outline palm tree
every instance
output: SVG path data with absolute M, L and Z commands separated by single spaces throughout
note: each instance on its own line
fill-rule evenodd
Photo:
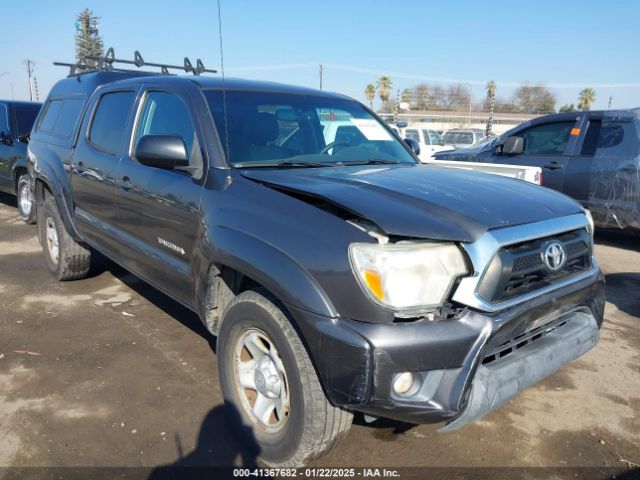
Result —
M 590 110 L 591 104 L 595 101 L 596 97 L 596 92 L 591 88 L 584 88 L 579 92 L 578 101 L 579 99 L 578 108 L 581 110 Z
M 384 103 L 388 101 L 390 97 L 391 93 L 392 82 L 390 76 L 381 76 L 376 84 L 380 100 Z
M 490 103 L 492 99 L 495 99 L 496 89 L 496 84 L 493 80 L 489 80 L 491 81 L 488 81 L 485 88 L 486 88 L 486 103 Z
M 364 92 L 365 96 L 369 102 L 371 110 L 372 108 L 373 110 L 373 101 L 375 98 L 376 93 L 376 89 L 375 85 L 371 84 L 368 84 L 365 88 Z
M 487 100 L 489 103 L 490 111 L 486 127 L 486 134 L 487 136 L 491 133 L 493 117 L 495 105 L 496 84 L 492 79 L 486 84 Z

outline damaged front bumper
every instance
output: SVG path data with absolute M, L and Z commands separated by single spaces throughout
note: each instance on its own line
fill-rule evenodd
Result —
M 393 324 L 374 324 L 342 319 L 331 319 L 292 308 L 292 313 L 306 340 L 327 395 L 334 404 L 372 416 L 390 418 L 413 423 L 448 422 L 443 431 L 457 429 L 480 417 L 583 354 L 596 344 L 604 310 L 604 278 L 598 270 L 594 275 L 537 298 L 493 314 L 470 310 L 451 320 L 413 322 Z M 412 372 L 418 385 L 406 396 L 397 395 L 392 388 L 394 378 L 401 372 Z
M 531 342 L 512 352 L 506 357 L 487 364 L 479 364 L 471 382 L 469 399 L 461 414 L 440 430 L 444 432 L 456 430 L 493 410 L 522 391 L 543 379 L 571 361 L 579 357 L 597 344 L 599 331 L 597 321 L 590 311 L 582 309 L 561 316 L 554 323 L 561 323 L 557 327 Z

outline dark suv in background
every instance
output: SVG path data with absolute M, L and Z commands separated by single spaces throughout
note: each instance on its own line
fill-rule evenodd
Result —
M 32 200 L 32 187 L 27 168 L 27 145 L 33 124 L 41 106 L 41 103 L 29 102 L 0 100 L 0 191 L 17 196 L 17 200 L 20 217 L 28 223 L 35 223 L 35 215 L 34 204 Z
M 109 72 L 76 74 L 56 83 L 42 111 L 29 146 L 38 205 L 38 231 L 48 269 L 59 280 L 79 279 L 88 274 L 92 249 L 96 249 L 194 311 L 216 338 L 219 377 L 225 401 L 236 414 L 238 431 L 259 447 L 259 457 L 270 465 L 301 465 L 327 451 L 349 430 L 353 412 L 414 422 L 447 422 L 445 430 L 461 428 L 595 346 L 604 309 L 604 280 L 592 253 L 592 225 L 580 204 L 557 192 L 499 176 L 420 165 L 410 148 L 365 106 L 340 94 L 256 81 Z M 348 136 L 327 136 L 329 121 L 352 127 Z
M 572 112 L 543 116 L 524 123 L 503 134 L 498 138 L 477 147 L 435 154 L 437 160 L 452 160 L 537 166 L 542 168 L 542 184 L 571 196 L 591 211 L 597 226 L 640 230 L 640 109 L 630 110 L 619 110 Z

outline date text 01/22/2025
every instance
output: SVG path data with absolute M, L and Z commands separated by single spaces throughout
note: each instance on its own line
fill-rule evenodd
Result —
M 273 468 L 259 468 L 257 469 L 234 469 L 233 474 L 234 478 L 251 477 L 262 478 L 281 477 L 326 478 L 352 478 L 356 477 L 371 478 L 398 478 L 400 475 L 397 470 L 384 468 L 362 468 L 358 469 L 352 468 L 307 468 L 303 469 Z

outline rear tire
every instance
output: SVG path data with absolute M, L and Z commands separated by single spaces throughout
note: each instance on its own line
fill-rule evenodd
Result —
M 217 342 L 218 348 L 217 356 L 220 381 L 224 399 L 233 416 L 243 423 L 234 425 L 247 444 L 259 450 L 258 458 L 267 465 L 281 467 L 299 467 L 329 451 L 345 436 L 351 426 L 352 414 L 330 404 L 324 393 L 310 358 L 298 334 L 277 301 L 263 290 L 242 292 L 230 304 L 224 314 Z M 258 409 L 258 400 L 268 407 Z M 249 365 L 256 365 L 252 372 Z
M 31 185 L 30 177 L 28 173 L 21 173 L 16 183 L 16 193 L 19 216 L 26 224 L 32 224 L 36 223 L 36 210 L 33 192 Z
M 89 247 L 75 241 L 68 233 L 61 218 L 54 198 L 49 196 L 37 211 L 39 240 L 42 246 L 46 264 L 51 274 L 58 280 L 63 281 L 79 279 L 85 277 L 89 271 L 91 260 L 91 253 Z

